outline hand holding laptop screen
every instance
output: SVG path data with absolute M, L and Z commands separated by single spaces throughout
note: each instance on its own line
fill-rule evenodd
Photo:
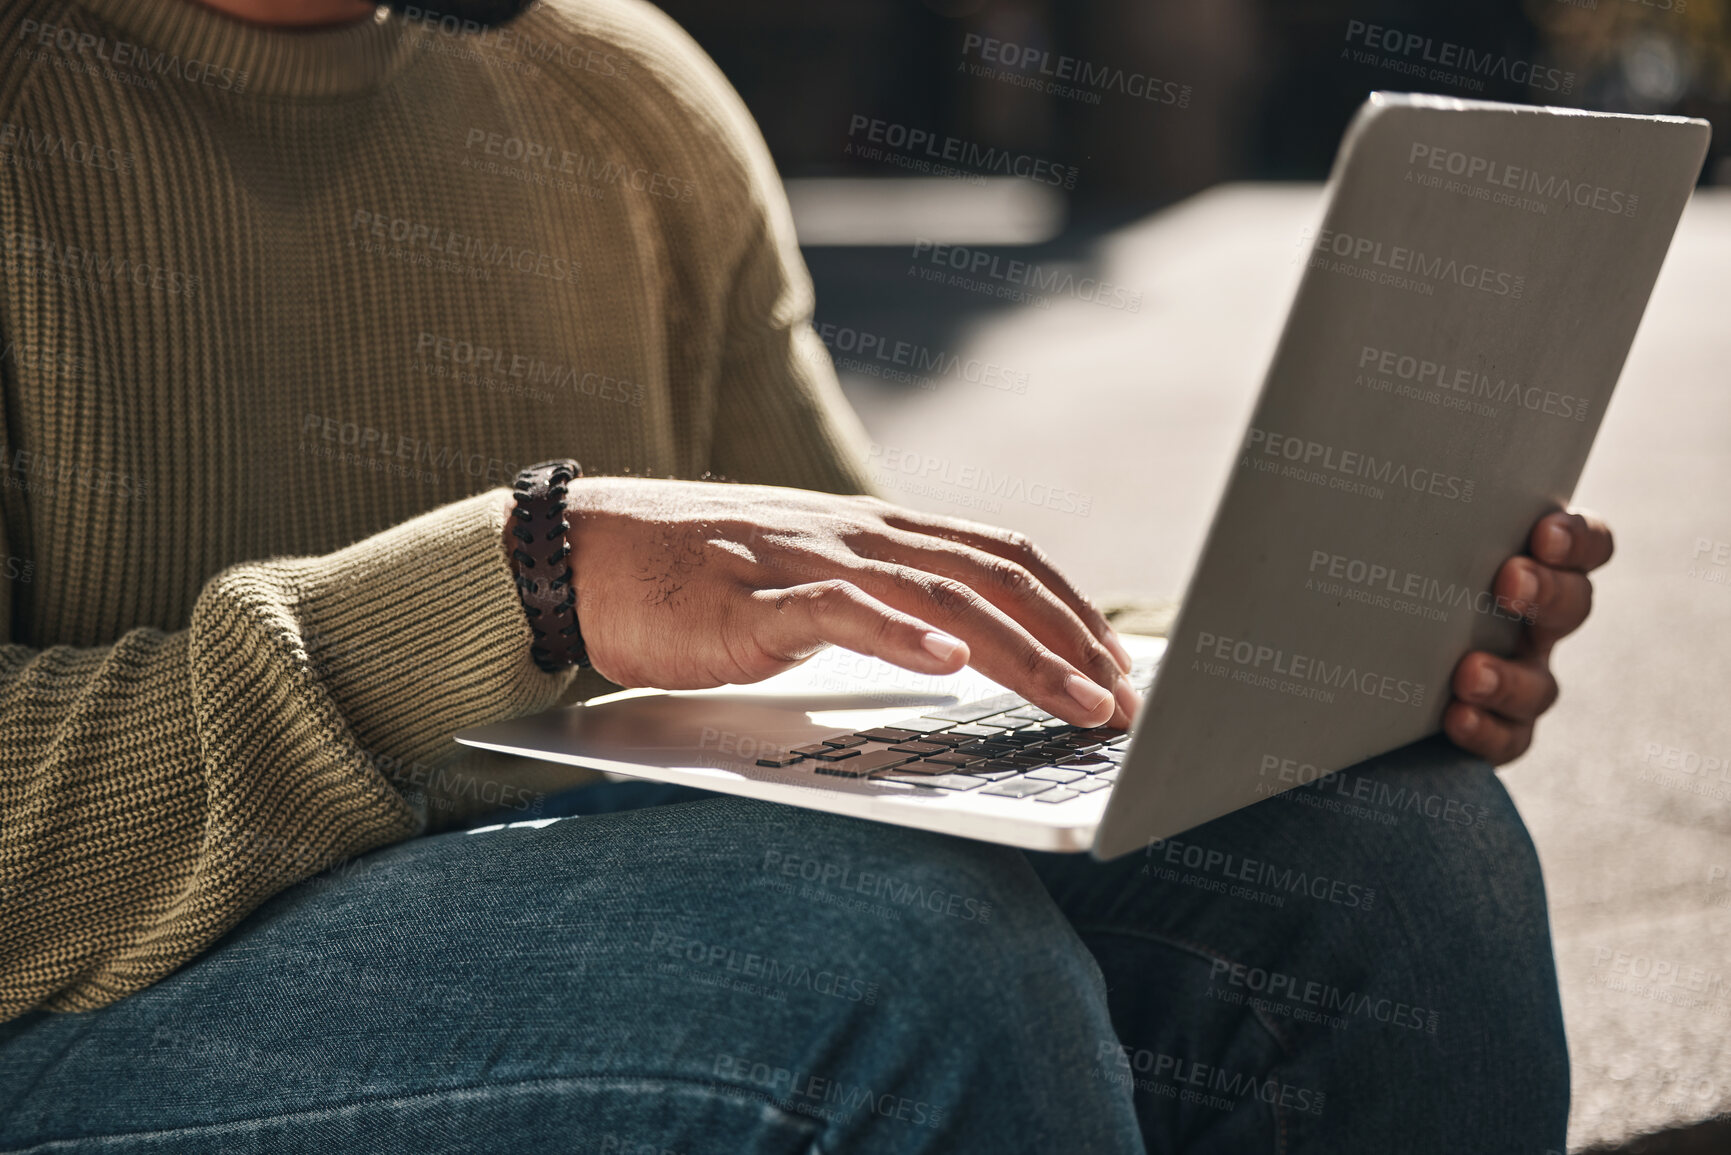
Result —
M 1467 653 L 1456 668 L 1451 682 L 1455 698 L 1444 714 L 1444 731 L 1455 743 L 1497 765 L 1522 756 L 1531 744 L 1536 719 L 1557 701 L 1558 685 L 1549 667 L 1549 656 L 1556 642 L 1582 625 L 1592 605 L 1592 586 L 1587 574 L 1609 560 L 1613 551 L 1612 532 L 1597 518 L 1587 513 L 1556 513 L 1540 519 L 1527 542 L 1530 556 L 1511 558 L 1499 571 L 1492 591 L 1500 604 L 1527 621 L 1512 658 L 1504 659 L 1483 651 Z
M 590 656 L 598 671 L 620 685 L 686 690 L 761 681 L 834 644 L 925 674 L 948 674 L 968 664 L 1070 723 L 1128 728 L 1138 700 L 1124 676 L 1130 661 L 1106 620 L 1038 550 L 1018 534 L 957 519 L 905 510 L 878 500 L 772 487 L 622 478 L 593 478 L 572 485 L 571 513 L 580 613 Z M 1530 744 L 1534 722 L 1557 698 L 1547 659 L 1556 641 L 1582 624 L 1592 600 L 1587 572 L 1610 557 L 1610 533 L 1596 518 L 1557 513 L 1535 526 L 1528 556 L 1511 559 L 1499 573 L 1494 593 L 1529 624 L 1512 659 L 1477 651 L 1463 657 L 1454 677 L 1455 700 L 1445 717 L 1445 730 L 1456 743 L 1496 763 L 1518 757 Z

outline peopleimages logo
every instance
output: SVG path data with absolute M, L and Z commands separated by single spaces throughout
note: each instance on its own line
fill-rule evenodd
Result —
M 573 152 L 556 145 L 520 137 L 510 137 L 478 127 L 471 127 L 465 134 L 464 151 L 512 163 L 534 176 L 571 176 L 576 184 L 612 185 L 669 200 L 684 200 L 694 197 L 697 187 L 695 181 L 674 177 L 639 166 L 635 168 L 621 163 Z
M 1383 486 L 1401 488 L 1465 504 L 1472 502 L 1475 486 L 1473 480 L 1427 468 L 1410 468 L 1405 464 L 1357 450 L 1343 450 L 1321 442 L 1252 426 L 1248 432 L 1241 463 L 1257 469 L 1381 499 Z M 1280 459 L 1276 461 L 1258 461 L 1259 457 Z M 1288 468 L 1281 469 L 1280 461 L 1288 463 Z
M 1099 91 L 1081 92 L 1077 89 L 1116 91 L 1130 97 L 1186 108 L 1191 100 L 1192 86 L 1114 67 L 1095 64 L 1033 46 L 1003 41 L 969 32 L 964 38 L 963 57 L 977 54 L 982 61 L 1003 65 L 1020 75 L 1016 77 L 1024 86 L 1065 98 L 1085 98 L 1090 103 L 1100 103 Z M 1026 75 L 1031 67 L 1037 75 Z
M 1350 908 L 1369 910 L 1374 908 L 1376 889 L 1298 869 L 1280 866 L 1270 861 L 1245 857 L 1177 839 L 1154 839 L 1144 852 L 1148 859 L 1238 882 L 1261 886 Z
M 1209 980 L 1211 986 L 1221 983 L 1272 999 L 1281 999 L 1330 1012 L 1341 1012 L 1412 1030 L 1436 1034 L 1440 1016 L 1438 1012 L 1386 997 L 1376 997 L 1313 980 L 1305 980 L 1292 975 L 1217 958 L 1211 961 Z
M 1371 368 L 1385 380 L 1362 374 L 1358 383 L 1380 390 L 1486 416 L 1495 416 L 1497 412 L 1489 403 L 1506 404 L 1568 420 L 1585 421 L 1591 402 L 1583 397 L 1528 385 L 1503 377 L 1494 378 L 1467 366 L 1451 365 L 1406 353 L 1363 345 L 1357 366 L 1361 369 Z M 1397 386 L 1388 377 L 1406 384 Z
M 995 286 L 994 295 L 1037 303 L 1045 299 L 1044 295 L 1069 297 L 1080 302 L 1137 314 L 1143 294 L 1095 277 L 1078 276 L 1071 270 L 1010 258 L 989 250 L 939 242 L 917 237 L 910 257 L 917 263 L 909 270 L 919 269 L 926 279 L 956 284 L 964 287 Z M 956 270 L 945 278 L 941 269 Z M 932 270 L 920 269 L 921 264 L 932 266 Z
M 1349 18 L 1345 34 L 1346 41 L 1372 51 L 1386 53 L 1397 59 L 1365 60 L 1359 55 L 1352 58 L 1361 63 L 1380 63 L 1385 67 L 1432 79 L 1477 81 L 1472 87 L 1483 89 L 1483 79 L 1502 79 L 1518 84 L 1526 84 L 1539 91 L 1565 94 L 1572 91 L 1575 77 L 1572 72 L 1545 67 L 1489 51 L 1482 52 L 1447 41 Z M 1448 76 L 1449 71 L 1457 71 L 1459 76 Z
M 532 66 L 556 62 L 570 70 L 583 71 L 605 77 L 625 77 L 631 73 L 631 62 L 628 58 L 586 47 L 582 37 L 571 42 L 545 39 L 531 35 L 526 22 L 520 19 L 502 26 L 489 26 L 437 10 L 405 5 L 400 12 L 404 20 L 451 39 L 461 38 L 463 43 L 493 54 L 515 57 Z
M 134 154 L 51 131 L 9 122 L 0 122 L 0 151 L 10 152 L 21 158 L 47 157 L 103 171 L 130 172 L 136 168 L 137 158 Z
M 242 93 L 248 84 L 249 73 L 189 58 L 184 60 L 177 54 L 152 50 L 142 45 L 54 24 L 44 24 L 31 18 L 20 21 L 18 38 L 27 40 L 32 38 L 42 48 L 54 47 L 64 54 L 92 58 L 114 68 L 126 69 L 146 79 L 156 76 L 165 76 L 224 91 Z
M 1234 1110 L 1239 1101 L 1253 1098 L 1265 1104 L 1320 1116 L 1327 1098 L 1323 1092 L 1223 1067 L 1123 1044 L 1115 1040 L 1102 1040 L 1097 1051 L 1097 1064 L 1108 1067 L 1106 1080 L 1183 1102 L 1223 1110 Z M 1135 1078 L 1135 1074 L 1149 1075 L 1147 1079 Z
M 826 968 L 815 970 L 803 963 L 790 962 L 725 945 L 702 941 L 657 927 L 653 931 L 648 949 L 653 954 L 664 954 L 672 959 L 718 969 L 729 974 L 762 980 L 772 989 L 798 988 L 852 1002 L 875 1006 L 879 993 L 878 985 L 840 971 Z
M 371 468 L 387 467 L 385 471 L 426 481 L 437 481 L 437 474 L 463 475 L 483 479 L 489 484 L 509 484 L 519 470 L 518 464 L 490 457 L 487 453 L 440 445 L 432 441 L 381 430 L 339 418 L 310 413 L 303 415 L 301 452 Z M 396 461 L 430 467 L 427 473 L 407 466 L 395 467 Z
M 802 1071 L 724 1054 L 717 1056 L 713 1070 L 715 1077 L 735 1082 L 746 1082 L 764 1089 L 771 1100 L 798 1113 L 825 1119 L 847 1119 L 862 1111 L 884 1118 L 935 1128 L 943 1126 L 947 1112 L 943 1106 L 891 1092 L 879 1092 L 865 1084 L 855 1084 Z
M 973 171 L 1022 178 L 1071 190 L 1075 188 L 1079 172 L 1076 167 L 1057 164 L 1046 159 L 948 136 L 940 136 L 932 131 L 883 120 L 856 113 L 850 117 L 848 153 L 858 152 L 867 159 L 880 159 L 861 150 L 863 146 L 877 145 L 929 161 L 961 165 Z
M 1529 194 L 1544 201 L 1567 204 L 1616 215 L 1635 217 L 1639 198 L 1634 194 L 1555 176 L 1543 175 L 1532 169 L 1440 146 L 1414 141 L 1409 152 L 1409 164 L 1419 164 L 1435 173 L 1444 173 L 1500 191 Z M 1511 199 L 1508 203 L 1521 207 L 1529 207 Z
M 1426 702 L 1426 687 L 1423 683 L 1294 652 L 1261 643 L 1228 637 L 1207 631 L 1198 631 L 1193 651 L 1193 666 L 1210 675 L 1230 676 L 1232 680 L 1293 693 L 1297 688 L 1315 688 L 1319 692 L 1294 694 L 1333 702 L 1332 690 L 1339 690 L 1422 709 Z
M 933 376 L 948 376 L 971 383 L 1019 394 L 1027 393 L 1028 373 L 1012 371 L 996 363 L 890 338 L 883 335 L 826 322 L 815 325 L 817 333 L 831 352 L 838 368 L 884 379 L 907 381 L 929 391 L 938 385 Z
M 643 405 L 645 390 L 641 384 L 593 371 L 582 371 L 571 365 L 551 364 L 541 358 L 479 344 L 460 338 L 423 331 L 417 335 L 415 350 L 417 354 L 468 372 L 475 382 L 492 385 L 491 373 L 521 381 L 529 387 L 541 384 L 597 399 Z
M 8 257 L 25 256 L 35 258 L 35 267 L 25 269 L 24 276 L 52 283 L 87 285 L 105 293 L 111 285 L 124 285 L 161 291 L 173 296 L 194 296 L 201 286 L 201 278 L 197 275 L 134 260 L 129 257 L 101 253 L 76 245 L 67 245 L 52 237 L 0 228 L 0 253 Z
M 967 921 L 986 923 L 992 921 L 993 905 L 972 897 L 871 871 L 855 871 L 853 866 L 770 849 L 765 851 L 761 871 L 854 893 L 908 907 L 917 907 Z
M 1328 795 L 1355 803 L 1365 803 L 1376 808 L 1393 820 L 1393 813 L 1412 813 L 1453 825 L 1483 828 L 1490 814 L 1486 806 L 1410 789 L 1404 782 L 1398 785 L 1368 776 L 1323 771 L 1316 765 L 1266 752 L 1259 759 L 1258 776 L 1265 779 L 1272 776 L 1281 783 L 1280 792 L 1295 786 L 1311 786 L 1313 795 Z M 1307 795 L 1286 792 L 1280 796 L 1291 799 Z
M 998 473 L 978 465 L 959 463 L 945 457 L 873 443 L 869 447 L 867 464 L 877 470 L 879 482 L 906 491 L 912 481 L 927 489 L 933 486 L 974 494 L 994 502 L 1017 501 L 1038 507 L 1085 517 L 1091 513 L 1092 495 L 1006 473 Z M 943 495 L 944 489 L 930 490 L 935 497 Z
M 1515 613 L 1511 603 L 1488 590 L 1475 589 L 1463 583 L 1448 582 L 1406 570 L 1401 567 L 1316 549 L 1312 550 L 1304 589 L 1327 596 L 1357 602 L 1376 608 L 1390 609 L 1435 621 L 1448 621 L 1452 615 L 1447 611 L 1465 606 L 1474 612 L 1504 620 L 1532 623 L 1537 619 L 1537 606 L 1532 606 L 1524 613 Z
M 1462 262 L 1453 257 L 1432 254 L 1368 237 L 1325 229 L 1317 233 L 1309 266 L 1428 295 L 1434 294 L 1434 285 L 1445 282 L 1515 300 L 1523 298 L 1525 277 L 1473 262 Z
M 577 282 L 581 266 L 580 262 L 566 257 L 486 240 L 440 226 L 356 209 L 350 224 L 351 232 L 378 242 L 390 241 L 412 250 L 424 248 L 430 254 L 476 261 L 481 268 L 503 268 L 556 282 Z

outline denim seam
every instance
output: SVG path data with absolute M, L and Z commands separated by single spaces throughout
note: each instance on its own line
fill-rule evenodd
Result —
M 137 1130 L 37 1140 L 24 1147 L 0 1149 L 0 1155 L 28 1155 L 58 1147 L 123 1140 L 168 1139 L 212 1134 L 246 1125 L 300 1119 L 311 1121 L 340 1112 L 377 1105 L 404 1104 L 438 1100 L 467 1092 L 488 1092 L 564 1084 L 574 1086 L 622 1083 L 649 1083 L 672 1084 L 687 1090 L 721 1093 L 717 1096 L 775 1109 L 777 1122 L 794 1126 L 796 1130 L 811 1131 L 812 1151 L 820 1151 L 817 1130 L 808 1125 L 819 1121 L 789 1111 L 757 1089 L 678 1076 L 611 1074 L 596 1076 L 552 1076 L 470 1084 L 399 1095 L 376 1096 L 300 1110 L 244 1117 L 212 1123 L 152 1130 Z
M 1158 942 L 1209 960 L 1223 962 L 1230 966 L 1246 965 L 1218 950 L 1185 938 L 1162 933 L 1114 925 L 1073 923 L 1078 933 L 1101 933 Z M 1251 1008 L 1253 1015 L 1289 1058 L 1296 1052 L 1296 1040 L 1283 1035 L 1277 1023 L 1257 1008 Z
M 1160 943 L 1199 957 L 1232 965 L 1243 965 L 1224 953 L 1188 939 L 1143 929 L 1114 925 L 1074 923 L 1074 928 L 1079 935 L 1086 933 L 1108 934 Z M 1289 1059 L 1296 1056 L 1296 1041 L 1285 1038 L 1275 1024 L 1257 1008 L 1251 1008 L 1256 1021 L 1266 1030 L 1284 1056 Z M 1277 1124 L 1275 1137 L 1276 1149 L 1275 1155 L 1283 1155 L 1291 1149 L 1288 1142 L 1291 1122 L 1288 1111 L 1277 1103 L 1270 1104 Z

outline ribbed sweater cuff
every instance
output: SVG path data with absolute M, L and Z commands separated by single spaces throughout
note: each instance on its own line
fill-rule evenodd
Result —
M 502 544 L 509 492 L 499 488 L 435 510 L 324 557 L 296 562 L 297 616 L 310 665 L 360 743 L 379 760 L 388 779 L 417 762 L 435 763 L 454 751 L 450 736 L 456 730 L 553 706 L 571 677 L 540 672 L 530 657 L 530 632 Z

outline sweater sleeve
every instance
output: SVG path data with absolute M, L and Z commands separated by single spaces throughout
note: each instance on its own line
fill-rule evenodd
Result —
M 733 287 L 719 386 L 712 469 L 727 479 L 842 493 L 877 493 L 867 471 L 867 440 L 862 424 L 842 394 L 828 352 L 810 325 L 812 294 L 809 278 L 787 225 L 785 236 L 767 220 L 761 220 L 756 240 L 748 250 Z M 771 191 L 781 213 L 786 213 L 784 196 L 778 182 Z
M 0 1022 L 34 1008 L 91 1010 L 151 984 L 193 958 L 271 894 L 348 856 L 415 834 L 423 819 L 392 786 L 405 766 L 449 757 L 453 730 L 551 706 L 570 677 L 542 674 L 528 657 L 529 634 L 501 544 L 506 494 L 498 489 L 435 510 L 327 556 L 240 564 L 209 579 L 183 632 L 135 629 L 103 648 L 0 646 Z
M 723 128 L 716 138 L 730 155 L 712 166 L 739 174 L 738 210 L 730 209 L 723 231 L 743 246 L 723 290 L 727 295 L 711 469 L 726 479 L 842 493 L 876 493 L 866 467 L 867 439 L 861 422 L 841 392 L 828 351 L 813 329 L 814 288 L 799 250 L 786 194 L 760 131 L 730 84 L 693 43 L 688 49 L 698 63 L 690 67 L 708 86 L 708 112 Z

